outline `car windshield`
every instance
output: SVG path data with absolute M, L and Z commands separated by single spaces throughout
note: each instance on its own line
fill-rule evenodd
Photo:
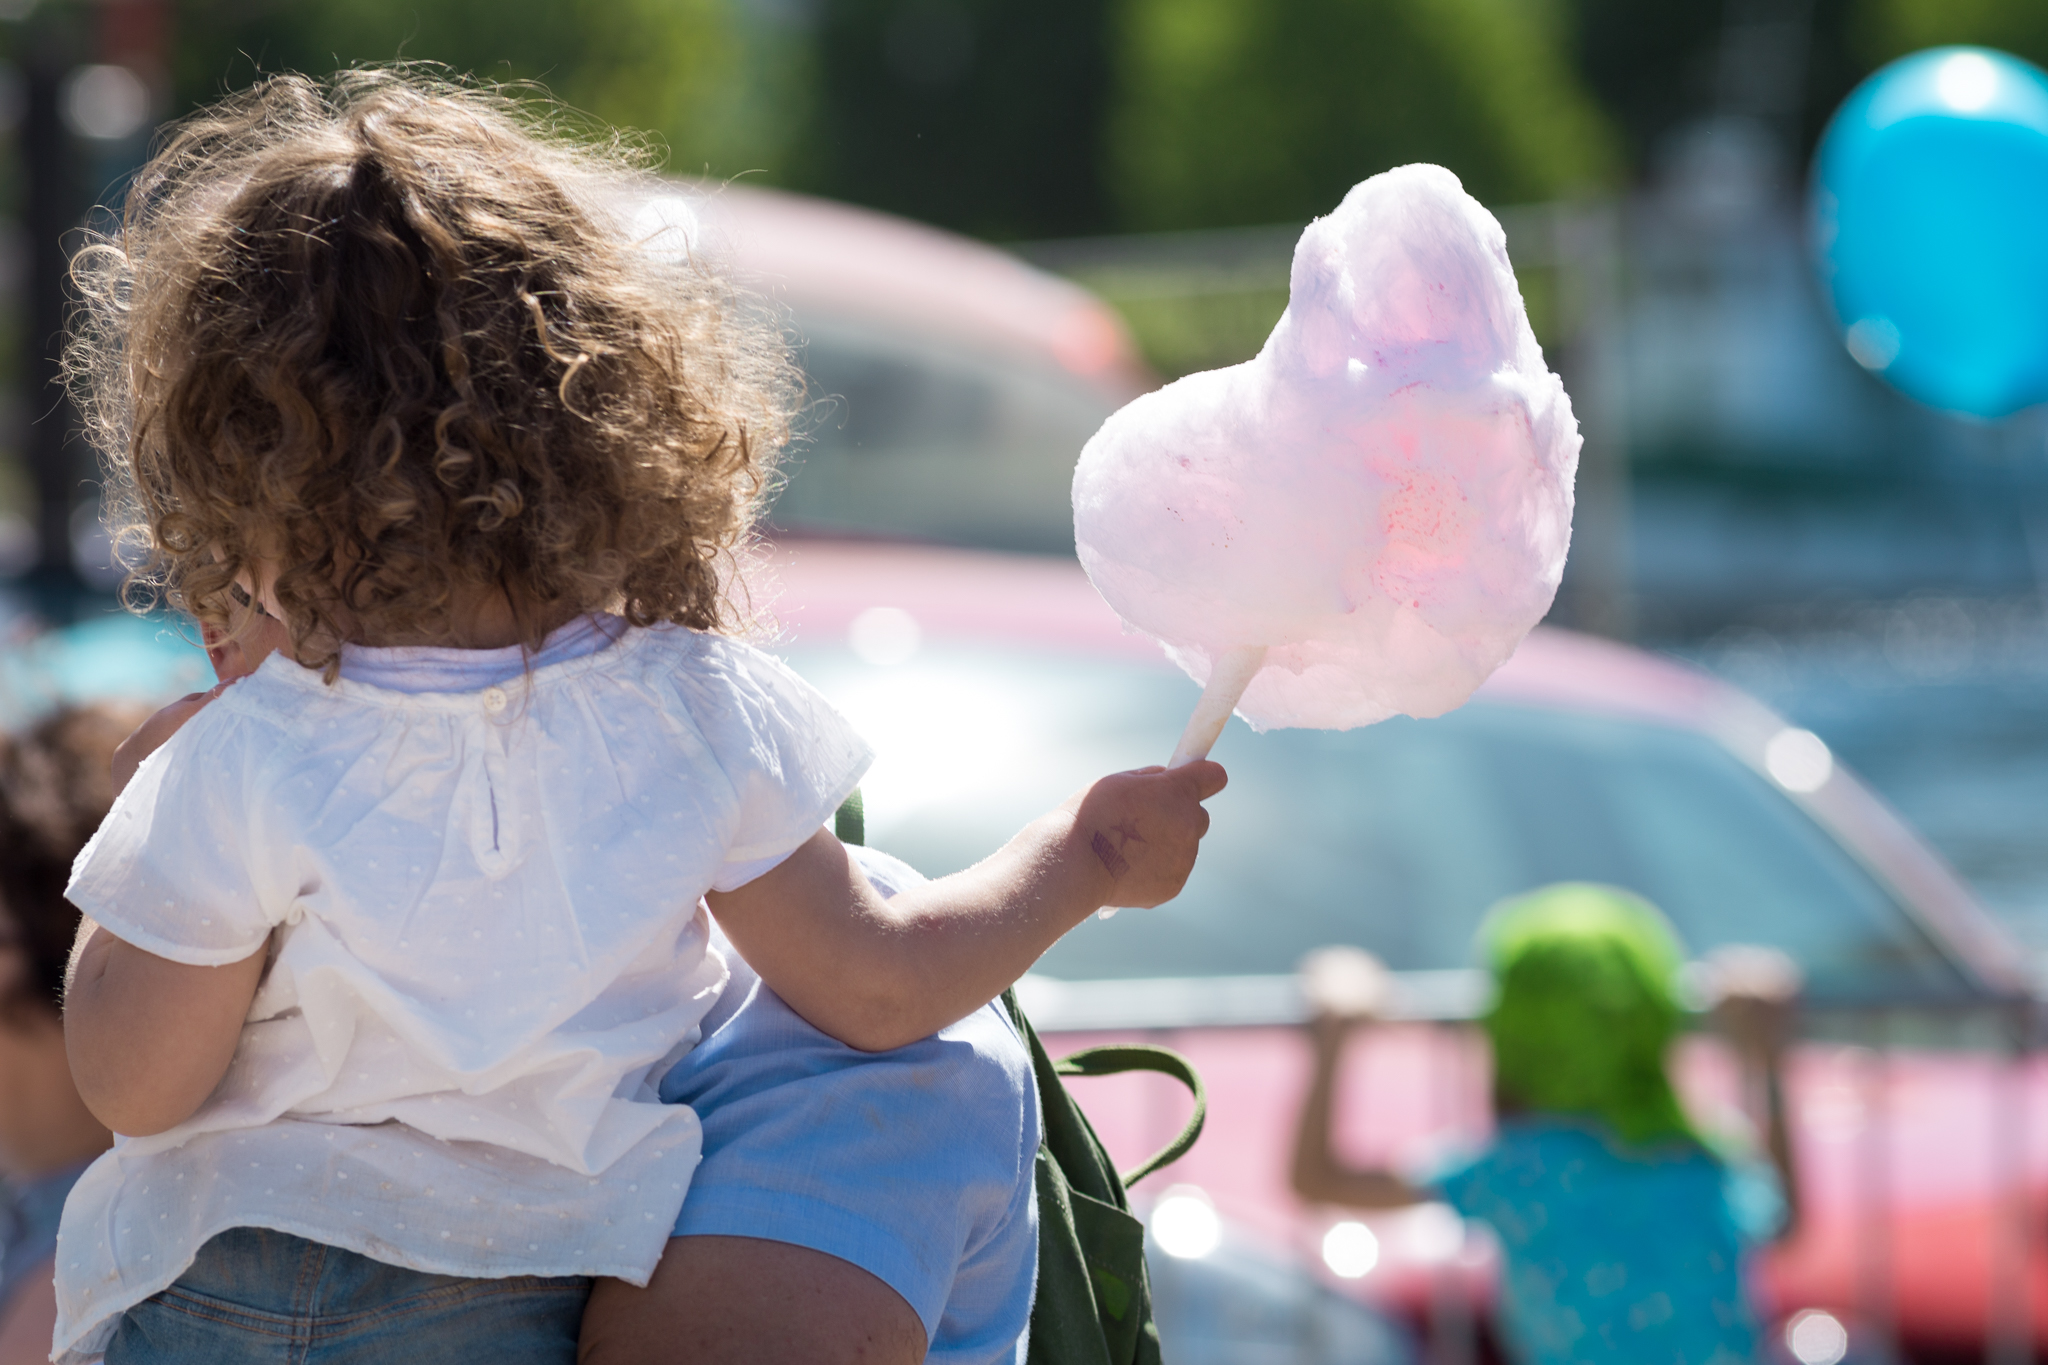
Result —
M 1107 392 L 1051 364 L 877 329 L 806 317 L 801 351 L 812 407 L 800 441 L 785 465 L 788 482 L 769 515 L 777 529 L 877 535 L 1023 551 L 1072 553 L 1070 479 L 1081 447 L 1117 405 Z
M 1351 732 L 1284 730 L 1255 735 L 1234 722 L 1215 751 L 1232 775 L 1190 883 L 1171 905 L 1083 924 L 1048 951 L 1036 970 L 1059 979 L 1285 974 L 1318 945 L 1357 943 L 1401 970 L 1471 967 L 1474 929 L 1495 900 L 1554 880 L 1589 879 L 1633 888 L 1664 907 L 1693 954 L 1735 941 L 1779 946 L 1803 965 L 1813 997 L 1847 1000 L 1966 994 L 1965 978 L 1882 886 L 1786 796 L 1703 735 L 1642 722 L 1480 700 L 1436 721 L 1395 720 Z M 864 785 L 870 843 L 935 876 L 967 867 L 1096 774 L 1160 761 L 1170 750 L 1197 690 L 1164 666 L 1039 651 L 928 645 L 907 663 L 877 668 L 838 648 L 790 648 L 789 661 L 835 700 L 880 754 Z

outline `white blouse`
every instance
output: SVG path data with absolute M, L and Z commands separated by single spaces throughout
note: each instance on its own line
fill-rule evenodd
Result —
M 64 1211 L 57 1258 L 58 1360 L 84 1360 L 103 1349 L 124 1309 L 171 1285 L 210 1236 L 236 1226 L 269 1227 L 422 1271 L 467 1276 L 606 1274 L 644 1285 L 670 1233 L 701 1147 L 695 1113 L 659 1103 L 652 1085 L 690 1045 L 727 976 L 709 941 L 702 894 L 741 886 L 808 840 L 858 782 L 872 755 L 837 712 L 777 660 L 731 639 L 674 628 L 623 631 L 615 643 L 478 690 L 407 693 L 343 676 L 332 685 L 280 655 L 225 692 L 144 763 L 76 864 L 67 896 L 116 937 L 169 960 L 209 966 L 242 960 L 269 942 L 271 957 L 225 1080 L 192 1119 L 158 1136 L 121 1139 L 81 1177 Z

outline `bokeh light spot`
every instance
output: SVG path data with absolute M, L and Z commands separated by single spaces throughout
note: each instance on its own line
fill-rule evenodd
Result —
M 1325 1233 L 1321 1249 L 1323 1260 L 1333 1273 L 1347 1279 L 1361 1278 L 1374 1268 L 1379 1258 L 1379 1242 L 1370 1228 L 1357 1221 L 1344 1221 L 1334 1225 Z
M 1214 1251 L 1221 1241 L 1221 1222 L 1207 1194 L 1195 1186 L 1175 1186 L 1168 1189 L 1153 1208 L 1149 1226 L 1153 1238 L 1164 1252 L 1179 1259 L 1201 1259 Z

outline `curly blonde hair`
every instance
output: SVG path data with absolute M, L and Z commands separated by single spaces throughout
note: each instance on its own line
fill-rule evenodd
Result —
M 632 623 L 731 629 L 737 615 L 725 587 L 788 433 L 799 385 L 781 332 L 685 250 L 641 241 L 632 214 L 659 190 L 642 152 L 621 135 L 576 139 L 561 107 L 402 68 L 351 70 L 323 83 L 290 74 L 271 78 L 173 125 L 131 187 L 117 229 L 83 251 L 73 272 L 82 297 L 66 356 L 90 432 L 110 467 L 110 523 L 130 555 L 130 598 L 162 596 L 210 626 L 233 628 L 239 587 L 266 574 L 301 663 L 333 673 L 342 642 L 424 643 L 446 638 L 459 604 L 501 592 L 532 647 L 552 624 L 585 610 L 614 609 Z

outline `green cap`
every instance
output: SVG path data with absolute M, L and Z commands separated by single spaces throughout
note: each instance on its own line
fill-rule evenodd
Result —
M 1673 986 L 1684 955 L 1668 922 L 1654 905 L 1627 890 L 1589 883 L 1559 883 L 1503 901 L 1490 911 L 1479 932 L 1480 948 L 1496 980 L 1497 999 L 1484 1021 L 1494 1052 L 1496 1103 L 1503 1108 L 1594 1118 L 1631 1145 L 1695 1136 L 1670 1084 L 1664 1058 L 1682 1017 Z

